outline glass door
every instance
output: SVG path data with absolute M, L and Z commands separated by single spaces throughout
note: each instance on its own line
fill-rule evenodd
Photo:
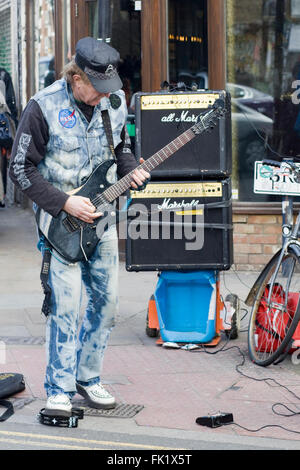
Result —
M 183 82 L 188 88 L 195 84 L 200 88 L 208 88 L 208 52 L 207 29 L 207 0 L 190 0 L 184 2 L 180 0 L 169 0 L 168 7 L 169 16 L 168 21 L 169 29 L 168 33 L 169 53 L 169 82 L 174 85 L 179 82 Z
M 123 82 L 123 89 L 126 95 L 127 105 L 130 106 L 131 98 L 136 91 L 141 91 L 141 11 L 139 7 L 138 2 L 130 1 L 111 0 L 112 14 L 111 45 L 119 51 L 121 59 L 119 70 L 120 76 Z

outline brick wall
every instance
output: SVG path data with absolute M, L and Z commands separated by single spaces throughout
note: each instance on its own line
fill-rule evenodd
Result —
M 234 232 L 233 231 L 234 254 L 234 259 L 235 269 L 240 270 L 260 271 L 272 256 L 281 246 L 281 229 L 282 219 L 281 215 L 257 215 L 233 214 Z

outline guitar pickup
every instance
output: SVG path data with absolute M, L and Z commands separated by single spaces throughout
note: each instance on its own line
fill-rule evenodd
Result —
M 67 216 L 62 222 L 67 231 L 70 233 L 74 232 L 80 229 L 80 225 L 77 222 L 75 218 Z

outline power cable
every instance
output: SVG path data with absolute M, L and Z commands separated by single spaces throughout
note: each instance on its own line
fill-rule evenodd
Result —
M 258 378 L 250 376 L 241 371 L 240 367 L 244 366 L 246 360 L 245 355 L 239 346 L 232 346 L 225 349 L 226 346 L 230 340 L 230 335 L 229 337 L 222 347 L 215 351 L 208 351 L 203 345 L 200 350 L 190 350 L 190 352 L 195 353 L 204 352 L 212 355 L 217 354 L 220 352 L 226 352 L 233 349 L 237 349 L 242 357 L 242 361 L 235 366 L 236 371 L 241 375 L 246 378 L 260 382 L 265 382 L 269 386 L 271 386 L 269 382 L 273 382 L 277 386 L 281 387 L 287 391 L 298 400 L 300 400 L 300 397 L 291 390 L 286 386 L 280 383 L 277 380 L 270 377 L 262 378 Z M 292 410 L 282 403 L 276 403 L 272 405 L 272 410 L 274 414 L 281 416 L 289 417 L 294 416 L 300 414 L 300 411 L 298 412 Z M 300 431 L 293 430 L 280 425 L 272 424 L 273 425 L 268 424 L 256 429 L 250 429 L 239 424 L 234 422 L 229 423 L 225 423 L 222 425 L 234 425 L 249 432 L 256 433 L 263 429 L 271 427 L 276 427 L 292 433 L 300 434 Z M 279 406 L 286 408 L 290 413 L 289 415 L 280 413 L 274 409 Z

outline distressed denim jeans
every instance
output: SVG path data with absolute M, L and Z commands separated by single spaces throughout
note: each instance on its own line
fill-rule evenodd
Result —
M 110 333 L 114 324 L 114 319 L 118 306 L 118 242 L 116 235 L 112 237 L 103 237 L 99 243 L 93 255 L 88 262 L 79 262 L 75 264 L 68 264 L 54 252 L 51 260 L 49 280 L 49 284 L 52 290 L 51 305 L 51 314 L 47 317 L 46 338 L 47 364 L 45 382 L 45 389 L 48 396 L 63 392 L 71 398 L 76 392 L 76 381 L 85 386 L 99 382 L 102 362 Z M 83 284 L 85 286 L 87 298 L 87 308 L 81 324 L 79 326 L 80 311 Z

